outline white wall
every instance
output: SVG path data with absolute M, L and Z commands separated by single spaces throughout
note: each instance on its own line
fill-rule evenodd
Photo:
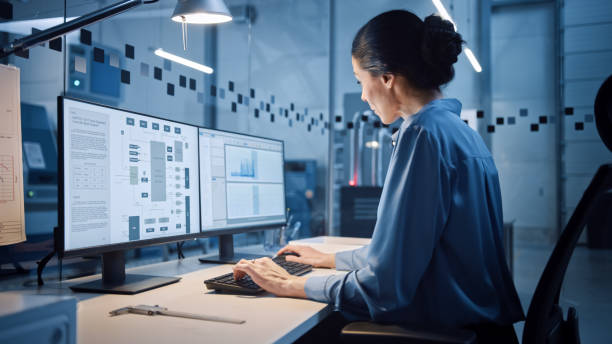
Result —
M 565 196 L 565 223 L 570 216 L 591 179 L 600 164 L 609 163 L 612 159 L 612 154 L 604 145 L 598 135 L 594 122 L 585 122 L 587 115 L 593 115 L 593 107 L 597 91 L 605 79 L 612 74 L 612 2 L 608 0 L 566 0 L 562 13 L 564 21 L 564 51 L 564 67 L 563 71 L 564 85 L 564 107 L 574 107 L 574 116 L 564 116 L 565 125 L 564 136 L 566 146 L 563 158 L 565 179 L 563 185 Z M 584 131 L 575 130 L 575 122 L 584 122 Z
M 492 17 L 493 117 L 505 117 L 506 125 L 496 127 L 496 131 L 492 136 L 492 149 L 500 173 L 505 219 L 516 219 L 518 239 L 533 242 L 552 242 L 560 228 L 556 228 L 556 219 L 560 211 L 564 226 L 599 165 L 609 161 L 612 155 L 601 142 L 592 118 L 594 98 L 599 87 L 612 72 L 612 2 L 604 0 L 567 0 L 562 8 L 562 34 L 561 49 L 562 59 L 561 84 L 555 84 L 555 42 L 554 3 L 502 7 L 494 12 Z M 559 144 L 555 136 L 556 126 L 562 126 L 562 174 L 560 180 L 556 179 L 556 166 L 555 145 Z M 573 108 L 574 115 L 555 113 L 555 94 L 560 86 L 562 92 L 561 106 Z M 539 124 L 539 132 L 531 132 L 528 127 L 543 115 L 548 116 L 548 124 Z M 508 116 L 514 116 L 517 122 L 513 127 L 507 124 Z M 528 109 L 528 117 L 519 117 L 521 107 Z M 558 209 L 558 197 L 563 198 L 564 208 Z M 585 130 L 576 130 L 575 123 L 582 123 Z M 560 184 L 563 195 L 556 194 Z
M 548 242 L 554 240 L 557 215 L 557 192 L 555 146 L 555 122 L 555 98 L 554 5 L 550 4 L 511 6 L 495 9 L 491 16 L 492 86 L 492 125 L 498 116 L 504 118 L 504 125 L 495 125 L 495 132 L 490 134 L 493 154 L 499 171 L 505 221 L 514 221 L 518 240 Z M 539 116 L 546 116 L 548 124 L 539 124 Z M 527 117 L 521 117 L 519 109 L 527 109 Z M 538 132 L 531 131 L 531 124 L 538 124 Z M 508 117 L 514 117 L 516 125 L 508 124 Z

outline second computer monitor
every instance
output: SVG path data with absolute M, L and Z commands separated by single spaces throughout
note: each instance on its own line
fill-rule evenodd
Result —
M 283 167 L 283 143 L 280 141 L 208 129 L 199 128 L 200 159 L 201 217 L 202 231 L 229 229 L 243 229 L 284 224 L 286 220 L 285 209 L 285 197 Z

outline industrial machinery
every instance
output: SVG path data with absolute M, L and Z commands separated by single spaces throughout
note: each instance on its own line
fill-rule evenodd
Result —
M 297 237 L 311 237 L 311 231 L 312 203 L 315 197 L 316 181 L 316 160 L 294 160 L 285 162 L 286 205 L 289 210 L 289 216 L 292 220 L 288 222 L 296 223 L 301 222 L 299 233 L 296 233 Z
M 355 112 L 351 122 L 347 122 L 348 140 L 348 155 L 348 165 L 344 161 L 341 163 L 348 166 L 348 183 L 343 180 L 339 180 L 340 202 L 340 236 L 371 237 L 375 225 L 378 205 L 392 150 L 391 128 L 381 123 L 377 117 L 369 110 Z

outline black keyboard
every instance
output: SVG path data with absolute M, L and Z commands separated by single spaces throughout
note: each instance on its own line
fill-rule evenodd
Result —
M 248 275 L 238 280 L 234 279 L 233 273 L 229 273 L 211 279 L 205 280 L 204 283 L 209 290 L 215 290 L 223 292 L 227 292 L 245 294 L 255 294 L 264 291 L 261 287 L 254 282 Z M 290 273 L 290 274 L 299 276 L 307 273 L 312 270 L 312 265 L 304 264 L 293 262 L 289 262 L 285 260 L 285 255 L 280 255 L 272 260 Z

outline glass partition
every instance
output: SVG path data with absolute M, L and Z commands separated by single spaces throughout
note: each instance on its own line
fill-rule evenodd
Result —
M 234 21 L 217 27 L 217 66 L 216 81 L 217 87 L 215 128 L 283 140 L 285 144 L 285 173 L 287 205 L 290 222 L 286 234 L 286 239 L 323 235 L 326 231 L 326 200 L 328 161 L 329 121 L 329 1 L 303 1 L 268 0 L 264 1 L 227 1 L 235 17 Z
M 0 63 L 14 65 L 20 69 L 22 133 L 24 147 L 28 147 L 23 156 L 25 218 L 27 241 L 15 245 L 0 247 L 0 266 L 5 264 L 19 272 L 30 267 L 22 262 L 39 260 L 53 249 L 52 228 L 57 225 L 57 194 L 58 190 L 57 159 L 57 96 L 62 94 L 64 86 L 64 68 L 63 41 L 59 39 L 40 46 L 36 46 L 26 51 L 0 59 Z M 3 47 L 8 43 L 37 31 L 51 27 L 64 21 L 64 1 L 56 0 L 43 1 L 27 2 L 12 2 L 12 13 L 3 12 L 0 21 L 0 43 Z
M 77 30 L 49 43 L 29 49 L 25 54 L 13 55 L 0 61 L 21 68 L 21 86 L 22 114 L 43 122 L 50 145 L 39 142 L 44 148 L 45 159 L 53 163 L 45 183 L 27 184 L 29 168 L 25 164 L 26 192 L 32 196 L 26 199 L 27 243 L 12 249 L 24 253 L 20 259 L 15 252 L 1 256 L 13 256 L 18 261 L 39 259 L 52 248 L 52 231 L 57 222 L 57 97 L 63 95 L 131 111 L 205 127 L 283 140 L 285 145 L 285 169 L 287 209 L 291 222 L 285 236 L 286 240 L 325 234 L 329 128 L 329 2 L 324 0 L 311 1 L 257 0 L 226 2 L 234 18 L 232 22 L 215 25 L 188 25 L 185 37 L 180 24 L 170 20 L 177 0 L 161 0 L 155 3 L 140 5 L 125 12 Z M 4 44 L 40 29 L 45 29 L 113 4 L 119 1 L 51 0 L 47 1 L 12 2 L 12 18 L 0 22 L 0 43 Z M 141 262 L 174 258 L 175 245 L 136 250 L 132 256 L 149 257 Z M 236 246 L 260 244 L 264 238 L 261 232 L 235 236 Z M 177 62 L 167 55 L 161 57 L 159 50 L 211 68 L 213 73 L 206 73 Z M 195 255 L 216 248 L 216 239 L 202 239 L 184 246 L 196 248 Z M 33 255 L 29 245 L 41 241 Z
M 144 4 L 108 19 L 74 32 L 66 36 L 66 60 L 65 91 L 67 95 L 82 99 L 90 100 L 119 108 L 153 115 L 200 126 L 208 124 L 205 109 L 204 89 L 211 76 L 200 71 L 158 56 L 160 50 L 205 65 L 205 53 L 207 46 L 206 31 L 212 28 L 199 25 L 188 25 L 185 50 L 180 23 L 170 20 L 176 1 L 161 1 L 152 4 Z M 67 2 L 66 14 L 68 18 L 77 17 L 108 5 L 97 2 L 72 0 Z

